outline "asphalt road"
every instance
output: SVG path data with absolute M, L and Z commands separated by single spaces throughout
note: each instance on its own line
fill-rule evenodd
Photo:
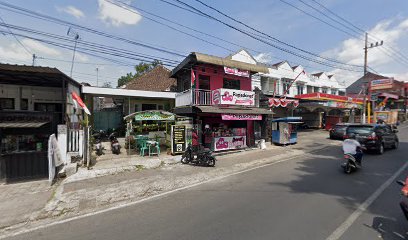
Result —
M 401 187 L 393 182 L 382 191 L 381 186 L 385 183 L 407 162 L 408 150 L 408 129 L 400 129 L 400 149 L 390 150 L 383 155 L 366 155 L 363 164 L 363 169 L 350 175 L 345 175 L 340 167 L 342 154 L 339 147 L 331 147 L 312 155 L 308 155 L 225 178 L 134 205 L 56 225 L 14 237 L 9 239 L 54 239 L 95 239 L 100 240 L 123 239 L 172 239 L 176 240 L 191 239 L 197 240 L 204 239 L 326 239 L 331 236 L 335 239 L 407 239 L 408 224 L 400 211 L 398 203 L 402 198 L 399 193 Z M 404 179 L 408 174 L 408 170 L 404 169 L 397 179 Z M 337 230 L 338 235 L 332 235 Z

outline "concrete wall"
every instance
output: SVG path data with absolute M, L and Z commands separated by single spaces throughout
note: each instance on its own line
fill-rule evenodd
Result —
M 35 103 L 63 103 L 63 99 L 62 92 L 61 88 L 46 87 L 32 86 L 24 86 L 16 85 L 0 84 L 0 98 L 14 98 L 15 110 L 20 110 L 20 99 L 28 99 L 28 110 L 33 112 Z

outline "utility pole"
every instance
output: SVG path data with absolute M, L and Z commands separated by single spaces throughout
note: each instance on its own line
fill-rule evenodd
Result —
M 99 70 L 97 66 L 96 71 L 96 75 L 97 79 L 96 86 L 98 87 L 99 86 L 98 82 L 99 82 L 98 78 L 99 79 L 98 73 L 99 75 Z
M 34 53 L 32 56 L 32 66 L 35 66 L 35 61 L 37 57 Z
M 75 41 L 73 52 L 73 55 L 71 64 L 70 77 L 72 77 L 73 68 L 74 64 L 76 50 L 78 39 L 79 41 L 79 34 L 71 29 L 70 27 L 67 32 L 68 37 L 69 36 L 73 36 Z
M 366 76 L 368 72 L 367 70 L 368 68 L 368 50 L 369 48 L 373 48 L 384 45 L 383 44 L 383 41 L 372 43 L 368 47 L 368 33 L 365 33 L 365 38 L 364 57 L 364 73 L 363 80 L 364 78 L 363 85 L 363 90 L 364 98 L 363 102 L 362 119 L 362 123 L 366 123 L 366 116 L 367 102 L 368 88 L 370 84 L 369 81 Z

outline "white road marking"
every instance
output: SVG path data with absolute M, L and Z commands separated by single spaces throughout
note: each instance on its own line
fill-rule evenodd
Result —
M 397 177 L 408 167 L 408 162 L 407 162 L 396 172 L 385 182 L 368 198 L 342 223 L 330 236 L 325 239 L 328 240 L 338 240 L 351 226 L 364 211 L 375 201 L 390 184 L 394 182 Z
M 135 205 L 171 194 L 180 191 L 195 187 L 210 182 L 219 180 L 258 169 L 269 166 L 284 162 L 295 159 L 305 155 L 296 155 L 291 157 L 281 160 L 276 161 L 259 166 L 243 170 L 233 173 L 204 181 L 187 186 L 175 189 L 142 199 L 133 202 L 121 204 L 116 206 L 94 212 L 61 220 L 46 224 L 14 232 L 6 234 L 0 237 L 0 239 L 3 239 L 23 234 L 46 228 L 65 223 L 96 215 L 123 208 Z M 326 149 L 328 147 L 322 147 L 324 148 L 317 149 L 310 152 L 308 154 Z M 269 158 L 264 158 L 259 161 L 263 160 Z

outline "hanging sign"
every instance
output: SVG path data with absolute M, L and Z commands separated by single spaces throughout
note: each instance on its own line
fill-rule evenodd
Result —
M 172 125 L 171 128 L 171 150 L 172 154 L 180 154 L 184 152 L 186 147 L 186 129 L 185 125 Z
M 232 68 L 226 67 L 224 65 L 224 72 L 227 74 L 239 76 L 244 77 L 248 77 L 250 76 L 250 72 L 246 70 L 241 70 L 236 68 Z
M 219 88 L 221 89 L 214 90 L 212 93 L 212 100 L 214 105 L 235 105 L 254 106 L 255 104 L 255 92 L 249 91 L 239 90 L 229 89 Z
M 222 120 L 262 120 L 262 115 L 248 114 L 221 114 Z
M 372 80 L 371 83 L 371 90 L 388 89 L 392 88 L 393 84 L 393 79 L 391 78 L 387 78 L 389 79 L 382 79 Z

